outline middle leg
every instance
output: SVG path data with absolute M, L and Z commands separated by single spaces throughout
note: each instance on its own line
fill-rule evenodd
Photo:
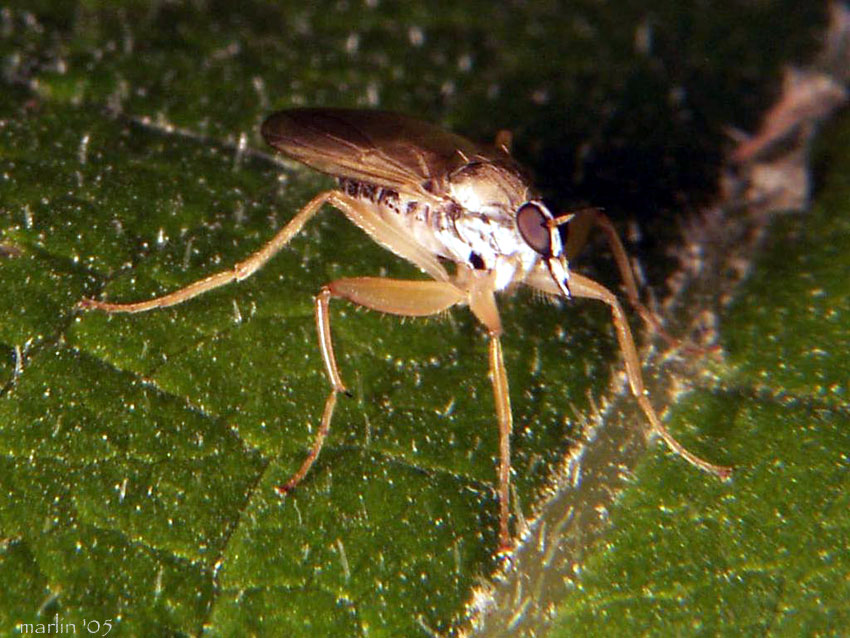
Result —
M 285 484 L 276 488 L 279 494 L 284 494 L 294 489 L 307 473 L 318 457 L 331 424 L 337 393 L 346 392 L 335 358 L 330 326 L 329 307 L 331 298 L 344 298 L 358 305 L 390 314 L 413 317 L 435 315 L 467 299 L 465 291 L 449 282 L 427 281 L 411 281 L 369 277 L 339 279 L 325 286 L 316 297 L 315 308 L 315 317 L 321 353 L 331 387 L 324 409 L 321 422 L 310 451 L 300 467 Z

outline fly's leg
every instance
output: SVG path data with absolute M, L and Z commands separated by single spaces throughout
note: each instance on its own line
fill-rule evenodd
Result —
M 424 316 L 440 312 L 439 305 L 445 303 L 444 308 L 466 301 L 477 318 L 485 325 L 490 335 L 490 374 L 493 385 L 500 431 L 499 497 L 500 507 L 500 544 L 502 549 L 509 549 L 510 440 L 512 421 L 507 381 L 499 338 L 502 328 L 493 293 L 493 282 L 489 273 L 474 271 L 456 284 L 449 282 L 449 276 L 436 257 L 414 241 L 410 237 L 355 198 L 343 194 L 334 203 L 349 219 L 378 242 L 412 263 L 434 278 L 436 282 L 401 282 L 384 279 L 365 278 L 336 281 L 327 297 L 338 296 L 373 309 L 404 316 Z M 316 306 L 324 304 L 323 319 L 317 318 L 325 367 L 332 385 L 340 392 L 344 389 L 334 358 L 327 318 L 327 301 L 323 302 L 321 293 Z M 428 298 L 439 301 L 432 306 Z
M 474 270 L 470 275 L 469 288 L 469 303 L 471 311 L 488 330 L 490 338 L 489 349 L 489 371 L 494 395 L 496 415 L 499 423 L 500 439 L 499 491 L 500 519 L 499 539 L 501 552 L 508 552 L 512 547 L 509 530 L 511 453 L 510 442 L 513 425 L 507 374 L 504 362 L 500 338 L 502 327 L 494 296 L 493 274 Z
M 174 292 L 142 302 L 128 303 L 113 303 L 89 299 L 82 299 L 77 306 L 84 309 L 96 309 L 111 313 L 136 313 L 176 305 L 209 291 L 235 281 L 240 281 L 252 275 L 284 247 L 321 208 L 326 203 L 336 206 L 336 200 L 342 195 L 336 191 L 326 191 L 316 196 L 301 209 L 289 223 L 268 242 L 245 260 L 235 265 L 232 269 L 220 272 L 190 284 Z
M 645 323 L 667 342 L 675 347 L 681 346 L 682 342 L 668 333 L 662 326 L 659 318 L 640 301 L 638 289 L 627 253 L 614 226 L 606 214 L 595 208 L 588 208 L 577 211 L 567 227 L 569 231 L 565 251 L 569 260 L 575 258 L 585 243 L 593 225 L 598 226 L 605 235 L 621 277 L 629 302 Z M 705 350 L 696 346 L 685 344 L 686 351 L 704 355 Z
M 288 480 L 285 484 L 275 487 L 276 492 L 282 496 L 286 494 L 297 486 L 307 473 L 317 458 L 322 448 L 325 439 L 329 431 L 330 426 L 337 400 L 337 391 L 333 390 L 328 394 L 319 428 L 310 450 L 299 468 Z
M 569 281 L 570 292 L 576 297 L 597 299 L 607 304 L 612 311 L 613 321 L 621 350 L 624 356 L 627 376 L 631 390 L 654 430 L 674 452 L 698 468 L 724 479 L 731 475 L 732 468 L 713 464 L 693 454 L 681 445 L 662 424 L 647 395 L 642 378 L 639 359 L 628 323 L 622 308 L 613 293 L 599 283 L 572 271 Z
M 511 459 L 510 439 L 512 431 L 512 412 L 510 402 L 507 373 L 504 363 L 500 339 L 497 334 L 491 334 L 489 346 L 489 357 L 490 375 L 493 388 L 497 418 L 499 423 L 500 437 L 499 495 L 500 515 L 500 551 L 506 552 L 512 548 L 509 529 L 509 521 L 510 511 L 509 502 Z
M 347 392 L 341 378 L 334 353 L 330 325 L 329 306 L 331 298 L 342 298 L 361 306 L 390 314 L 411 317 L 429 316 L 442 312 L 466 299 L 466 293 L 452 283 L 433 281 L 412 281 L 367 277 L 338 279 L 322 288 L 316 298 L 315 314 L 320 350 L 331 387 L 325 406 L 320 426 L 310 451 L 298 471 L 282 486 L 276 488 L 279 494 L 284 494 L 297 486 L 307 473 L 318 457 L 329 429 L 338 392 Z

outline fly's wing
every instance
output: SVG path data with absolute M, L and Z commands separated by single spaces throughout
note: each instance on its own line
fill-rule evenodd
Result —
M 285 155 L 327 174 L 345 177 L 428 197 L 440 179 L 471 161 L 506 161 L 508 156 L 499 151 L 485 149 L 462 137 L 420 120 L 395 113 L 371 110 L 316 108 L 283 110 L 273 114 L 263 122 L 261 132 L 267 142 Z

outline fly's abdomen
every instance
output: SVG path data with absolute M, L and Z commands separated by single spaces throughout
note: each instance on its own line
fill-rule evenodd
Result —
M 339 189 L 360 202 L 387 222 L 403 231 L 407 236 L 437 256 L 457 262 L 465 262 L 469 251 L 461 247 L 462 241 L 457 235 L 452 222 L 450 207 L 437 205 L 412 198 L 393 189 L 346 178 L 339 178 Z

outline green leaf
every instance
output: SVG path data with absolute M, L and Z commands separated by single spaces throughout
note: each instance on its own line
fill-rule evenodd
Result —
M 847 397 L 850 390 L 850 223 L 848 219 L 850 118 L 844 117 L 826 137 L 823 185 L 811 210 L 779 217 L 769 226 L 747 278 L 719 320 L 726 361 L 710 382 L 699 384 L 683 397 L 671 414 L 671 424 L 713 423 L 728 449 L 722 457 L 734 460 L 737 470 L 731 485 L 695 493 L 693 477 L 683 477 L 670 465 L 642 469 L 636 476 L 641 491 L 628 490 L 611 513 L 611 531 L 583 568 L 576 592 L 565 601 L 555 636 L 626 635 L 789 636 L 840 635 L 850 623 L 847 546 L 850 542 L 848 509 L 850 426 Z
M 677 201 L 707 197 L 728 122 L 753 124 L 781 62 L 812 49 L 824 8 L 751 7 L 732 2 L 713 19 L 671 2 L 636 3 L 603 12 L 597 2 L 514 6 L 485 3 L 362 4 L 170 3 L 27 2 L 0 10 L 0 52 L 4 64 L 0 100 L 0 447 L 0 627 L 12 633 L 24 624 L 112 622 L 114 635 L 418 635 L 455 630 L 496 569 L 498 435 L 487 373 L 487 337 L 463 308 L 441 319 L 402 322 L 335 303 L 332 318 L 341 370 L 355 397 L 341 398 L 326 447 L 302 486 L 282 500 L 274 490 L 296 470 L 311 445 L 328 389 L 315 337 L 312 297 L 323 283 L 347 275 L 421 276 L 328 210 L 255 276 L 173 308 L 129 317 L 78 310 L 82 297 L 140 301 L 234 265 L 262 245 L 330 180 L 276 161 L 262 151 L 258 125 L 271 110 L 299 104 L 373 106 L 408 111 L 485 140 L 503 127 L 515 130 L 517 154 L 534 168 L 547 195 L 604 204 L 614 216 L 625 207 L 640 219 Z M 513 467 L 519 512 L 531 516 L 596 403 L 607 397 L 619 356 L 607 311 L 590 302 L 551 307 L 520 293 L 502 306 L 514 414 Z M 683 439 L 705 457 L 742 463 L 753 458 L 720 401 L 693 400 L 692 405 L 724 414 Z M 734 493 L 664 454 L 652 453 L 666 479 L 646 477 L 656 525 L 660 491 L 672 500 Z M 644 255 L 651 281 L 662 281 L 673 266 L 662 249 L 678 237 L 668 220 L 646 222 L 651 237 Z M 622 442 L 633 460 L 644 455 L 639 428 L 626 420 L 599 432 Z M 731 514 L 725 510 L 682 538 L 696 547 Z M 749 374 L 746 338 L 728 336 L 739 375 Z M 588 465 L 605 476 L 601 490 L 619 486 L 617 466 L 600 459 Z M 626 549 L 637 572 L 654 558 L 644 542 Z M 614 287 L 604 256 L 580 265 Z M 652 54 L 635 54 L 635 32 L 653 30 Z M 700 420 L 687 416 L 670 424 L 677 433 Z M 623 507 L 642 509 L 637 495 L 624 497 Z M 746 27 L 753 21 L 772 25 L 769 34 Z

